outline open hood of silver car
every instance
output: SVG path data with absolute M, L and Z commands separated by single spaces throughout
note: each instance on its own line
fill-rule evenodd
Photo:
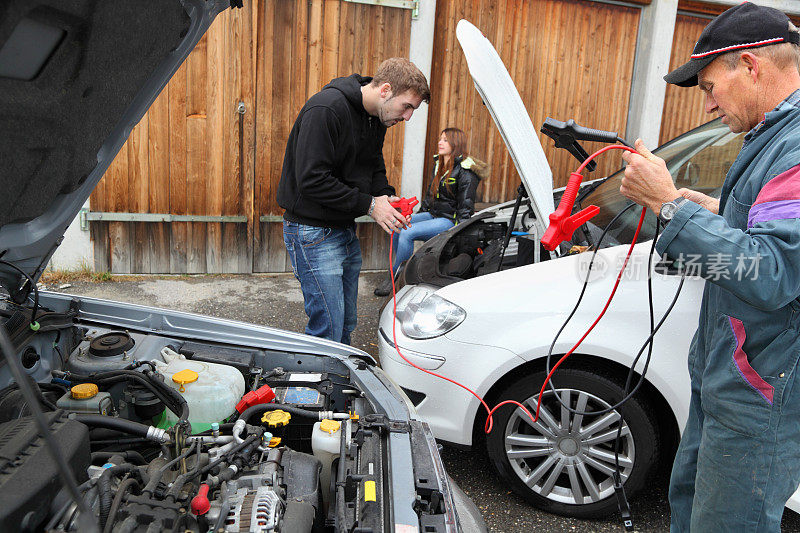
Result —
M 457 25 L 456 35 L 465 56 L 475 87 L 494 121 L 502 137 L 531 200 L 532 208 L 537 218 L 538 234 L 542 236 L 549 222 L 548 216 L 554 211 L 553 182 L 551 170 L 532 122 L 513 81 L 501 59 L 490 41 L 482 34 L 480 30 L 466 20 L 460 20 Z
M 0 140 L 0 191 L 0 267 L 0 284 L 13 295 L 23 295 L 30 290 L 23 272 L 36 281 L 76 215 L 119 151 L 131 131 L 221 11 L 230 6 L 230 0 L 6 0 L 0 6 Z

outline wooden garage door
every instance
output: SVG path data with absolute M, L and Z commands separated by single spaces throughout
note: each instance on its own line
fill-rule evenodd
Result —
M 459 127 L 468 134 L 470 152 L 491 164 L 491 177 L 480 186 L 480 201 L 497 202 L 513 199 L 520 179 L 496 128 L 473 86 L 455 32 L 456 23 L 463 18 L 475 24 L 494 45 L 514 81 L 537 131 L 547 116 L 561 120 L 574 119 L 582 125 L 624 133 L 630 92 L 640 9 L 634 6 L 577 0 L 438 0 L 431 85 L 432 97 L 426 152 L 431 155 L 435 153 L 439 132 L 447 126 Z M 578 162 L 562 150 L 555 149 L 551 140 L 540 133 L 540 138 L 553 171 L 555 187 L 565 185 L 570 172 L 576 168 Z M 616 155 L 602 160 L 594 175 L 599 176 L 618 168 L 621 159 Z M 430 171 L 430 160 L 426 166 L 426 188 Z M 587 149 L 595 148 L 594 143 L 587 143 Z
M 283 213 L 274 200 L 285 146 L 294 118 L 306 99 L 333 78 L 357 72 L 369 75 L 385 57 L 408 56 L 411 10 L 349 3 L 338 0 L 249 0 L 243 8 L 222 13 L 137 126 L 91 197 L 90 228 L 95 250 L 95 269 L 115 272 L 166 273 L 289 271 L 278 218 Z M 365 269 L 384 266 L 386 241 L 373 224 L 360 224 L 359 231 L 365 251 Z M 388 132 L 384 150 L 390 182 L 399 188 L 402 162 L 403 127 L 395 127 Z M 169 215 L 174 221 L 161 222 L 156 215 Z

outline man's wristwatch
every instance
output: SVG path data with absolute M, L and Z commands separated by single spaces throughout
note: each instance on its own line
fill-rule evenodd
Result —
M 374 196 L 371 201 L 371 203 L 367 213 L 368 216 L 372 216 L 372 215 L 375 205 L 376 202 Z
M 686 202 L 686 198 L 681 196 L 669 202 L 663 203 L 658 214 L 658 218 L 665 224 L 669 223 L 672 219 L 682 204 Z

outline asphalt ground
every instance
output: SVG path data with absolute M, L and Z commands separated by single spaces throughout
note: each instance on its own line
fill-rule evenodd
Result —
M 110 282 L 71 282 L 69 287 L 47 286 L 48 290 L 186 311 L 302 332 L 306 322 L 299 284 L 291 274 L 270 275 L 128 276 L 114 276 Z M 619 518 L 614 515 L 604 519 L 582 520 L 561 517 L 537 510 L 510 490 L 505 483 L 495 472 L 483 450 L 464 451 L 444 446 L 442 456 L 449 474 L 476 503 L 492 532 L 615 532 L 624 531 Z M 669 509 L 667 501 L 668 469 L 663 468 L 655 474 L 645 490 L 630 502 L 636 530 L 644 532 L 669 532 Z M 378 358 L 376 341 L 379 313 L 384 299 L 373 296 L 372 290 L 385 274 L 376 272 L 362 273 L 359 291 L 358 326 L 352 337 L 352 344 Z M 782 531 L 800 533 L 800 515 L 786 509 L 782 523 Z

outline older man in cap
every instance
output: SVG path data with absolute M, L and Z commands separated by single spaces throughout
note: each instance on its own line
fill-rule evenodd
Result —
M 624 195 L 658 214 L 665 227 L 656 247 L 660 254 L 673 260 L 689 256 L 700 259 L 701 273 L 706 279 L 699 324 L 690 348 L 691 403 L 688 421 L 675 459 L 669 491 L 672 531 L 779 531 L 783 507 L 800 482 L 800 308 L 800 87 L 798 31 L 781 11 L 746 2 L 722 13 L 704 29 L 688 62 L 665 77 L 667 82 L 686 87 L 697 85 L 704 92 L 706 112 L 717 113 L 733 132 L 747 132 L 741 151 L 729 171 L 718 200 L 694 191 L 676 189 L 663 161 L 650 153 L 639 139 L 635 145 L 639 153 L 624 155 L 628 165 L 620 189 Z M 746 276 L 733 275 L 740 261 L 751 265 Z M 725 258 L 730 271 L 719 273 Z

